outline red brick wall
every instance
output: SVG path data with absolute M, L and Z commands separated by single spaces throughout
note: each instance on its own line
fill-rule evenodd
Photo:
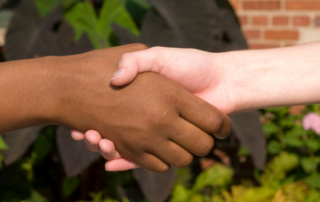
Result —
M 279 47 L 301 44 L 317 41 L 320 41 L 320 0 L 229 0 L 233 6 L 238 16 L 241 23 L 243 32 L 245 35 L 251 49 L 255 49 Z

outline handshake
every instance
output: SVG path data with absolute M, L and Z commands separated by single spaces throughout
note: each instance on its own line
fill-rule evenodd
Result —
M 187 166 L 193 159 L 192 155 L 203 156 L 210 152 L 214 144 L 213 136 L 219 138 L 225 138 L 230 134 L 231 124 L 227 115 L 208 102 L 194 95 L 207 88 L 205 81 L 198 88 L 195 79 L 201 80 L 206 78 L 193 78 L 185 75 L 184 69 L 177 69 L 175 76 L 180 78 L 182 87 L 174 82 L 155 73 L 141 73 L 134 79 L 136 72 L 126 72 L 126 76 L 131 76 L 133 81 L 129 84 L 119 87 L 114 86 L 110 82 L 118 66 L 121 57 L 125 58 L 126 53 L 144 50 L 148 48 L 140 43 L 92 51 L 87 53 L 77 55 L 58 57 L 47 57 L 36 59 L 4 63 L 1 74 L 3 78 L 8 78 L 15 81 L 14 85 L 3 79 L 0 85 L 12 90 L 2 90 L 7 100 L 2 100 L 0 104 L 8 108 L 0 110 L 2 114 L 14 114 L 10 116 L 1 116 L 1 133 L 21 128 L 48 124 L 63 125 L 84 133 L 89 130 L 97 130 L 102 137 L 113 142 L 117 151 L 125 158 L 152 171 L 161 172 L 168 170 L 170 165 L 181 167 Z M 8 113 L 9 106 L 8 102 L 21 104 L 21 108 L 16 107 Z M 141 60 L 150 60 L 150 55 L 145 55 Z M 119 70 L 115 77 L 120 77 L 124 70 Z M 202 59 L 200 58 L 189 58 L 189 61 Z M 218 101 L 224 101 L 219 98 L 212 97 Z M 201 91 L 195 91 L 195 87 Z

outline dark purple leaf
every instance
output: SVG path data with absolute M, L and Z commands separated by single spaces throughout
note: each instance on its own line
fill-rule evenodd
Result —
M 149 0 L 150 4 L 159 12 L 159 14 L 170 28 L 173 30 L 178 39 L 180 44 L 185 48 L 195 48 L 207 51 L 213 51 L 215 47 L 216 43 L 215 39 L 219 33 L 218 24 L 219 19 L 216 12 L 217 8 L 214 1 L 210 0 L 196 0 L 198 1 L 190 0 Z M 155 39 L 159 36 L 155 35 Z
M 251 111 L 242 113 L 231 116 L 231 120 L 233 129 L 237 137 L 243 146 L 249 149 L 251 155 L 253 159 L 254 166 L 259 169 L 263 169 L 265 165 L 266 159 L 266 139 L 260 119 L 260 115 L 258 110 Z
M 13 16 L 10 22 L 6 36 L 6 43 L 5 47 L 6 51 L 6 56 L 8 60 L 14 60 L 32 58 L 39 53 L 41 45 L 43 42 L 43 38 L 47 32 L 51 30 L 54 24 L 58 22 L 62 19 L 62 10 L 60 6 L 53 10 L 47 15 L 43 18 L 40 17 L 37 9 L 33 0 L 23 0 L 15 11 Z
M 135 169 L 133 172 L 134 176 L 138 183 L 145 197 L 151 202 L 163 202 L 166 200 L 170 193 L 174 185 L 175 180 L 176 176 L 176 170 L 175 168 L 171 166 L 171 168 L 166 172 L 161 174 L 150 171 L 147 170 L 143 168 Z
M 74 41 L 74 32 L 71 26 L 64 20 L 60 23 L 59 29 L 55 32 L 47 32 L 43 40 L 40 53 L 41 56 L 60 56 L 76 54 L 83 53 L 94 49 L 87 35 L 85 33 L 76 44 Z
M 63 163 L 63 166 L 67 176 L 72 177 L 77 175 L 83 171 L 86 168 L 94 161 L 100 156 L 100 153 L 94 153 L 87 150 L 83 141 L 75 141 L 75 140 L 71 138 L 71 129 L 64 127 L 60 126 L 57 130 L 56 135 L 58 150 Z
M 7 165 L 11 164 L 26 152 L 30 146 L 37 138 L 43 126 L 39 126 L 41 127 L 34 127 L 16 131 L 10 132 L 3 135 L 3 138 L 8 146 L 8 150 L 3 150 L 4 158 L 4 163 Z

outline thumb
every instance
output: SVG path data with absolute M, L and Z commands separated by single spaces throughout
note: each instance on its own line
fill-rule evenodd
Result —
M 155 67 L 156 55 L 156 51 L 155 53 L 154 48 L 150 48 L 150 49 L 134 52 L 127 53 L 123 54 L 119 61 L 118 65 L 117 70 L 111 80 L 112 85 L 117 86 L 122 86 L 128 84 L 134 80 L 138 73 L 140 73 L 150 71 L 158 73 L 160 72 Z

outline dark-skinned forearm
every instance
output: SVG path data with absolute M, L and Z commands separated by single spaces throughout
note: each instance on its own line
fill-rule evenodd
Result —
M 56 110 L 57 102 L 55 98 L 59 95 L 52 91 L 53 84 L 51 80 L 55 78 L 49 73 L 53 70 L 49 68 L 53 65 L 52 57 L 44 57 L 44 58 L 24 60 L 1 63 L 0 72 L 0 91 L 1 95 L 0 104 L 0 133 L 4 133 L 10 131 L 35 126 L 52 124 L 53 117 Z

